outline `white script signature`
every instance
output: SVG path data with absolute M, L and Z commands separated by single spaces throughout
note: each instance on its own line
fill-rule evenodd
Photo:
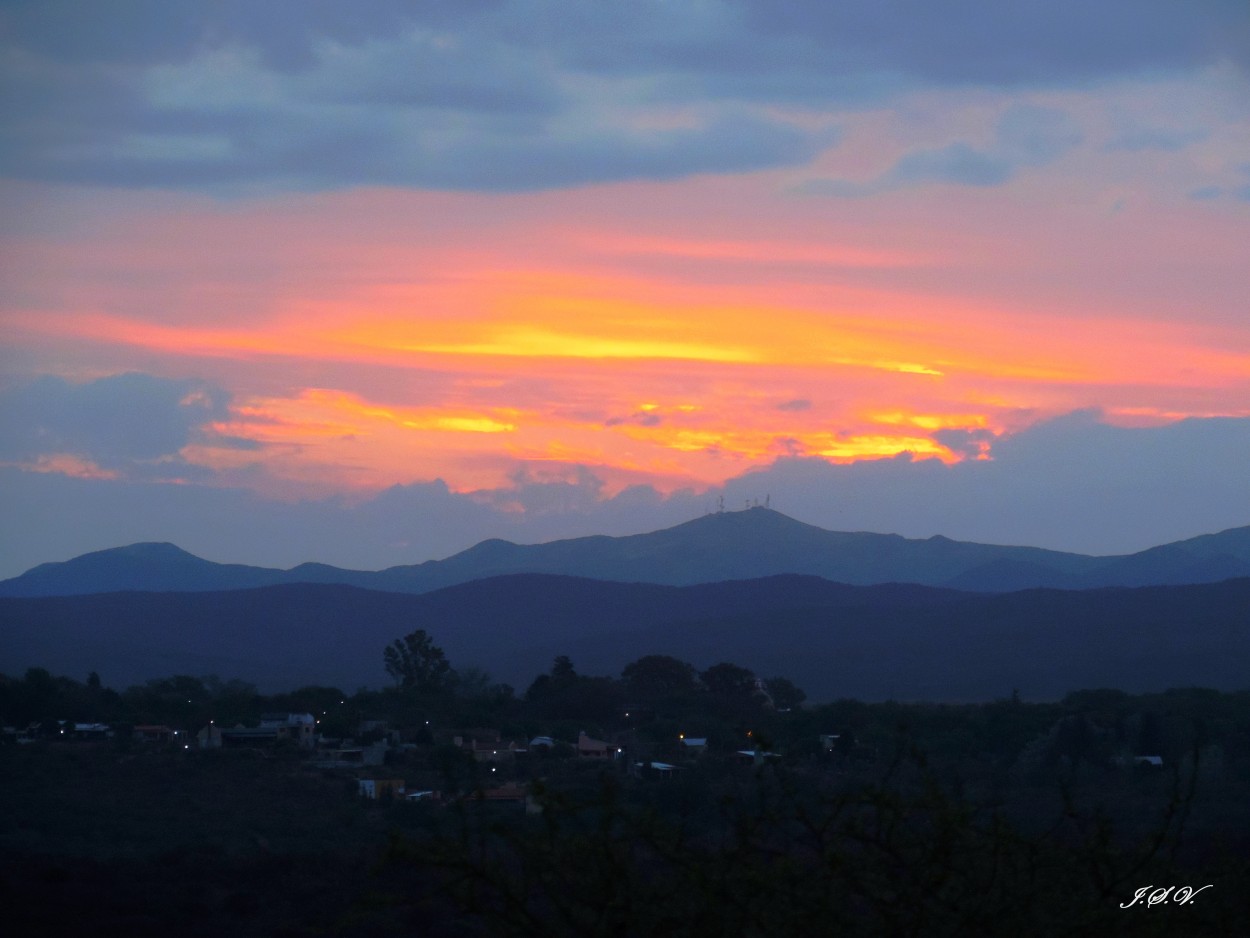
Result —
M 1119 904 L 1121 908 L 1129 908 L 1141 902 L 1148 907 L 1167 902 L 1183 905 L 1192 901 L 1196 895 L 1206 889 L 1213 888 L 1213 883 L 1196 889 L 1190 886 L 1178 886 L 1157 887 L 1148 885 L 1137 889 L 1131 901 Z

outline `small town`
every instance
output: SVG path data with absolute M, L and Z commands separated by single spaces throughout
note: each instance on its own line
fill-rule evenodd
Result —
M 131 934 L 148 934 L 194 918 L 207 936 L 228 926 L 239 934 L 323 934 L 523 934 L 516 903 L 569 918 L 555 933 L 597 932 L 613 920 L 664 928 L 657 916 L 674 889 L 690 898 L 677 913 L 696 917 L 716 908 L 710 934 L 735 934 L 739 918 L 756 916 L 755 932 L 774 933 L 773 923 L 744 898 L 767 889 L 804 921 L 820 915 L 847 925 L 933 919 L 947 888 L 963 896 L 960 915 L 996 917 L 1028 881 L 1037 896 L 1016 913 L 1031 920 L 1058 895 L 1084 895 L 1092 876 L 1180 875 L 1175 870 L 1201 870 L 1205 916 L 1227 916 L 1239 865 L 1221 860 L 1243 849 L 1235 805 L 1249 805 L 1250 695 L 1192 688 L 1147 695 L 1090 689 L 1051 703 L 1011 698 L 976 704 L 812 703 L 794 682 L 726 662 L 703 669 L 665 655 L 642 656 L 613 677 L 583 675 L 561 655 L 520 694 L 473 669 L 456 670 L 426 632 L 418 629 L 386 646 L 380 658 L 392 685 L 381 690 L 310 687 L 267 696 L 241 681 L 180 675 L 117 691 L 91 673 L 85 683 L 38 668 L 0 682 L 0 768 L 7 802 L 21 807 L 0 824 L 0 845 L 13 858 L 0 872 L 27 896 L 31 918 L 78 920 L 92 908 Z M 937 890 L 916 880 L 939 869 L 952 878 Z M 168 897 L 154 912 L 152 890 Z
M 522 698 L 477 674 L 457 675 L 423 632 L 416 632 L 385 650 L 396 687 L 348 696 L 333 688 L 312 688 L 268 698 L 237 682 L 181 677 L 152 681 L 121 694 L 101 688 L 93 675 L 68 707 L 87 716 L 82 719 L 50 717 L 0 729 L 2 741 L 22 746 L 106 746 L 123 753 L 250 751 L 266 756 L 286 756 L 307 771 L 353 781 L 363 799 L 420 801 L 441 804 L 464 798 L 534 805 L 528 782 L 564 770 L 614 773 L 638 780 L 665 780 L 697 765 L 754 766 L 779 763 L 783 757 L 765 741 L 802 715 L 803 692 L 784 678 L 760 679 L 746 669 L 725 662 L 698 674 L 692 666 L 665 656 L 648 656 L 627 667 L 621 680 L 581 677 L 567 658 L 557 658 L 549 674 L 539 675 Z M 822 755 L 843 764 L 875 762 L 876 751 L 854 744 L 853 735 L 821 731 L 798 747 L 804 758 Z M 42 681 L 44 698 L 57 686 L 72 693 L 76 683 L 33 668 L 23 681 L 7 681 L 9 709 L 29 716 Z M 103 710 L 166 722 L 96 721 Z M 488 728 L 467 722 L 487 714 L 507 721 Z M 257 710 L 270 703 L 288 703 L 283 711 Z M 294 712 L 299 703 L 324 708 Z

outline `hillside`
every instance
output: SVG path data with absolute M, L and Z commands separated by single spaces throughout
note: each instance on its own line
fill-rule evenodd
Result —
M 1049 699 L 1079 688 L 1106 686 L 1139 692 L 1193 684 L 1229 690 L 1247 687 L 1244 664 L 1250 657 L 1250 578 L 1205 585 L 1076 591 L 1033 590 L 995 596 L 902 585 L 858 587 L 793 576 L 682 587 L 604 582 L 543 575 L 516 575 L 485 579 L 417 596 L 376 592 L 335 585 L 289 585 L 211 593 L 118 593 L 95 596 L 0 600 L 0 672 L 19 674 L 32 665 L 75 676 L 93 670 L 114 687 L 177 673 L 243 678 L 269 690 L 323 683 L 347 689 L 385 684 L 381 651 L 391 640 L 417 628 L 427 629 L 456 666 L 478 666 L 521 690 L 559 654 L 570 655 L 583 673 L 617 674 L 624 664 L 650 653 L 672 654 L 703 667 L 727 659 L 767 676 L 788 675 L 813 698 L 975 700 L 1006 696 L 1015 689 L 1028 698 Z

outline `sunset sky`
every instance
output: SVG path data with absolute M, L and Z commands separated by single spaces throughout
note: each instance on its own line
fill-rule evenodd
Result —
M 441 557 L 493 535 L 519 541 L 650 530 L 758 501 L 818 526 L 1115 553 L 1250 523 L 1250 7 L 1242 0 L 1099 0 L 1093 3 L 771 0 L 327 2 L 11 0 L 0 5 L 0 336 L 0 577 L 93 549 L 163 539 L 214 560 L 289 566 L 308 559 L 368 569 Z

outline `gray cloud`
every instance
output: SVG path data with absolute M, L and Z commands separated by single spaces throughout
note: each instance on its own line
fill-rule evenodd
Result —
M 996 438 L 992 431 L 981 429 L 972 430 L 951 428 L 938 430 L 932 434 L 933 438 L 953 452 L 965 457 L 975 457 L 986 451 Z
M 805 455 L 805 448 L 802 442 L 795 438 L 791 437 L 776 437 L 773 441 L 773 451 L 788 457 L 797 457 Z
M 1082 134 L 1072 119 L 1061 111 L 1031 106 L 1017 106 L 1008 110 L 997 122 L 992 145 L 979 149 L 961 140 L 938 148 L 922 148 L 906 153 L 892 166 L 875 178 L 865 182 L 831 179 L 812 180 L 800 186 L 806 193 L 848 197 L 858 197 L 931 183 L 946 183 L 980 187 L 997 186 L 1009 181 L 1022 169 L 1049 165 L 1082 141 Z
M 913 183 L 946 182 L 975 186 L 992 186 L 1004 183 L 1014 175 L 1015 167 L 1003 156 L 976 150 L 966 144 L 956 143 L 939 149 L 920 150 L 907 154 L 887 173 L 876 187 L 878 191 Z
M 1108 151 L 1120 151 L 1137 152 L 1149 150 L 1174 151 L 1182 150 L 1195 143 L 1201 142 L 1209 137 L 1209 132 L 1201 130 L 1186 131 L 1145 127 L 1123 130 L 1105 145 Z
M 1055 161 L 1082 141 L 1083 135 L 1076 123 L 1065 113 L 1056 109 L 1025 105 L 1011 107 L 1000 119 L 996 132 L 997 140 L 996 151 L 1019 166 L 1043 166 Z
M 317 42 L 328 40 L 357 44 L 392 34 L 423 14 L 434 22 L 453 7 L 467 14 L 485 4 L 468 0 L 415 4 L 394 0 L 358 0 L 350 7 L 324 0 L 270 0 L 260 5 L 247 0 L 218 0 L 209 6 L 188 0 L 114 0 L 106 5 L 90 0 L 19 1 L 5 4 L 1 19 L 8 33 L 19 38 L 22 47 L 59 61 L 143 65 L 187 61 L 204 50 L 236 45 L 257 49 L 271 69 L 296 70 L 314 65 Z
M 526 140 L 499 137 L 465 138 L 452 147 L 454 160 L 427 151 L 426 169 L 413 172 L 410 183 L 444 188 L 533 189 L 630 179 L 670 179 L 696 172 L 736 172 L 806 162 L 833 139 L 832 134 L 808 132 L 781 122 L 764 120 L 744 114 L 728 114 L 700 127 L 635 132 L 611 129 L 574 141 L 543 137 Z
M 1198 66 L 1224 57 L 1245 66 L 1250 63 L 1250 15 L 1243 4 L 1215 0 L 1193 3 L 1186 0 L 1104 0 L 1094 5 L 1077 0 L 1057 0 L 1042 4 L 1019 0 L 994 3 L 935 4 L 926 0 L 904 0 L 888 4 L 865 0 L 829 3 L 818 0 L 748 0 L 751 23 L 764 34 L 803 36 L 812 46 L 838 51 L 860 63 L 907 72 L 931 81 L 955 84 L 1019 85 L 1077 83 L 1108 76 Z
M 633 424 L 648 427 L 659 426 L 663 421 L 663 417 L 657 413 L 645 411 L 638 411 L 626 417 L 611 417 L 604 421 L 604 425 L 610 427 L 625 424 Z
M 227 193 L 270 187 L 313 189 L 375 184 L 465 189 L 522 190 L 625 179 L 653 179 L 801 164 L 837 138 L 778 116 L 778 107 L 858 108 L 922 86 L 1042 87 L 1198 67 L 1221 60 L 1248 65 L 1250 14 L 1237 3 L 1122 0 L 1093 4 L 1007 0 L 966 13 L 916 0 L 893 5 L 859 0 L 834 4 L 812 0 L 571 5 L 548 0 L 407 3 L 391 0 L 355 3 L 225 0 L 209 5 L 183 0 L 12 2 L 0 9 L 0 159 L 9 177 L 122 186 L 191 187 Z M 999 150 L 981 151 L 966 145 L 908 155 L 896 168 L 895 184 L 935 179 L 991 186 L 1022 166 L 1044 163 L 1048 136 L 1012 151 L 1005 126 Z M 672 109 L 682 112 L 678 124 L 665 123 Z
M 1210 201 L 1227 198 L 1250 203 L 1250 181 L 1228 185 L 1210 184 L 1190 190 L 1187 194 L 1188 198 L 1198 201 Z M 1246 179 L 1250 179 L 1250 164 L 1242 164 L 1233 168 L 1234 172 Z
M 53 454 L 70 454 L 85 458 L 104 468 L 115 469 L 174 456 L 191 441 L 202 438 L 204 425 L 227 416 L 229 396 L 224 390 L 196 381 L 164 379 L 131 372 L 77 385 L 50 375 L 0 394 L 0 458 L 19 462 Z M 230 439 L 223 443 L 238 448 L 250 446 L 250 441 Z
M 812 401 L 805 399 L 793 399 L 778 403 L 775 407 L 777 410 L 789 412 L 796 412 L 809 410 L 812 405 Z
M 1250 486 L 1246 485 L 1245 467 L 1250 464 L 1250 418 L 1193 418 L 1152 428 L 1123 428 L 1104 424 L 1097 411 L 1082 411 L 1035 425 L 1023 431 L 994 439 L 991 460 L 971 460 L 948 466 L 934 459 L 901 458 L 833 465 L 818 459 L 777 460 L 772 466 L 731 481 L 725 488 L 729 503 L 770 491 L 774 508 L 821 526 L 844 530 L 871 530 L 924 538 L 939 533 L 956 539 L 1041 546 L 1094 553 L 1126 552 L 1206 532 L 1250 524 Z
M 947 82 L 1077 81 L 1134 70 L 1193 67 L 1221 56 L 1246 62 L 1247 12 L 1242 4 L 1220 0 L 1102 0 L 1098 5 L 1066 0 L 1043 4 L 1020 0 L 950 7 L 919 0 L 882 4 L 873 0 L 755 0 L 679 4 L 658 0 L 638 0 L 629 4 L 569 4 L 553 0 L 359 0 L 349 8 L 332 0 L 219 0 L 208 6 L 188 0 L 55 0 L 5 4 L 4 29 L 26 48 L 58 60 L 141 64 L 186 60 L 203 50 L 239 45 L 257 50 L 272 70 L 297 71 L 314 67 L 325 41 L 356 47 L 419 27 L 450 37 L 487 41 L 507 37 L 518 46 L 547 49 L 581 70 L 612 73 L 681 69 L 702 73 L 760 72 L 797 60 L 815 71 L 879 69 L 908 72 Z
M 1225 188 L 1218 186 L 1203 186 L 1192 190 L 1188 192 L 1188 198 L 1198 201 L 1207 201 L 1217 199 L 1225 194 Z

